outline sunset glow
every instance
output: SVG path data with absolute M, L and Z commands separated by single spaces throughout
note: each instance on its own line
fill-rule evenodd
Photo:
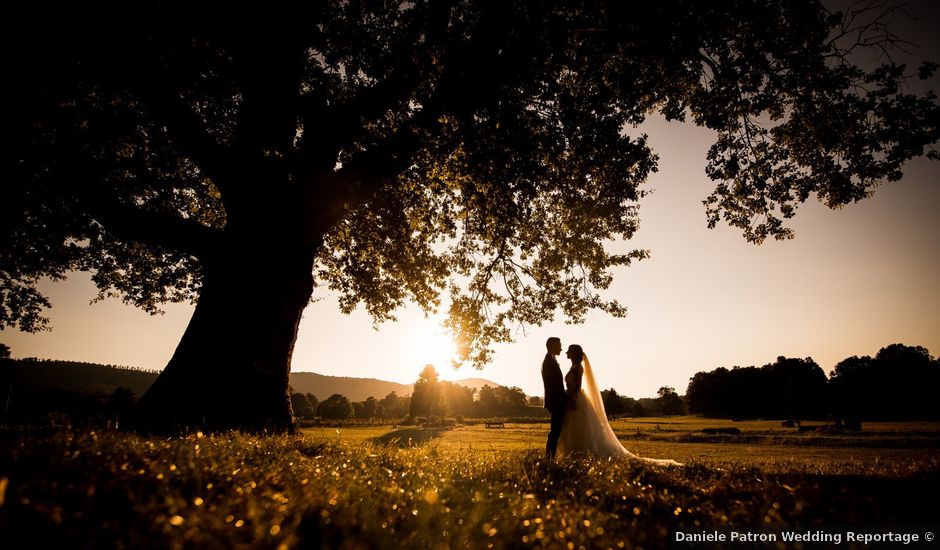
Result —
M 429 364 L 434 365 L 444 380 L 453 372 L 452 361 L 456 356 L 456 346 L 449 333 L 442 327 L 442 316 L 432 316 L 416 327 L 411 344 L 412 358 L 418 372 L 425 365 Z

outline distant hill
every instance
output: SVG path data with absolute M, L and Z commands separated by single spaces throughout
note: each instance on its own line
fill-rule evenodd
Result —
M 45 388 L 65 389 L 78 392 L 111 393 L 120 386 L 131 389 L 137 397 L 141 396 L 157 378 L 159 372 L 121 366 L 68 361 L 28 358 L 4 361 L 0 369 L 0 385 L 5 387 L 10 381 L 16 386 L 23 386 L 40 389 Z M 353 401 L 362 401 L 371 396 L 380 400 L 393 391 L 400 396 L 409 396 L 412 392 L 413 384 L 403 384 L 371 378 L 338 377 L 309 372 L 291 372 L 289 381 L 295 392 L 313 393 L 320 401 L 335 393 L 343 394 Z M 467 378 L 454 383 L 477 390 L 484 385 L 499 386 L 495 382 L 480 378 Z
M 488 385 L 495 388 L 502 385 L 487 379 L 479 378 L 467 378 L 455 381 L 454 382 L 455 384 L 473 389 L 478 390 L 484 386 L 484 385 Z
M 6 386 L 10 382 L 16 387 L 27 387 L 39 389 L 54 388 L 78 392 L 101 393 L 111 393 L 119 387 L 130 388 L 138 397 L 144 393 L 156 379 L 159 373 L 155 371 L 148 371 L 130 367 L 79 362 L 28 358 L 23 359 L 4 361 L 0 369 L 0 385 Z
M 394 390 L 401 397 L 411 395 L 413 387 L 411 384 L 402 384 L 370 378 L 359 378 L 331 376 L 310 372 L 291 372 L 289 380 L 295 392 L 306 393 L 311 393 L 321 401 L 336 393 L 344 395 L 352 401 L 363 401 L 371 396 L 377 399 L 382 399 Z
M 359 378 L 331 376 L 308 372 L 291 372 L 290 377 L 290 383 L 296 392 L 313 393 L 320 401 L 336 393 L 344 394 L 352 401 L 363 401 L 371 396 L 377 399 L 382 399 L 393 391 L 402 397 L 411 395 L 413 388 L 413 384 L 403 384 L 371 378 Z M 477 390 L 484 385 L 495 387 L 500 385 L 492 381 L 480 378 L 470 378 L 456 381 L 456 384 Z

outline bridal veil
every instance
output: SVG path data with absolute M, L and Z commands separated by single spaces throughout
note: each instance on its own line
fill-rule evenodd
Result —
M 619 441 L 609 423 L 601 394 L 595 379 L 588 356 L 584 355 L 582 362 L 583 370 L 583 381 L 582 388 L 576 399 L 577 408 L 566 413 L 558 446 L 559 457 L 568 454 L 589 454 L 599 458 L 625 458 L 642 460 L 646 462 L 665 465 L 680 465 L 676 461 L 667 459 L 651 459 L 639 457 L 626 449 Z

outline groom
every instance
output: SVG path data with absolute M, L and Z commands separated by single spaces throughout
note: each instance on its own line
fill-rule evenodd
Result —
M 569 398 L 565 390 L 563 376 L 559 365 L 555 357 L 561 353 L 562 347 L 560 339 L 556 337 L 551 337 L 546 342 L 547 353 L 543 361 L 541 370 L 544 386 L 544 406 L 550 413 L 550 428 L 546 445 L 546 456 L 550 459 L 554 459 L 565 413 L 568 407 Z

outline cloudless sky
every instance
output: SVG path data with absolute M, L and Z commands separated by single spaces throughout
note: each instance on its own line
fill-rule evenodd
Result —
M 634 397 L 654 396 L 660 386 L 669 385 L 683 393 L 693 373 L 716 368 L 767 364 L 779 355 L 814 358 L 827 373 L 839 361 L 851 355 L 871 355 L 890 343 L 926 346 L 934 356 L 940 353 L 940 166 L 921 158 L 908 164 L 903 181 L 880 187 L 873 198 L 833 212 L 811 200 L 802 206 L 792 224 L 797 234 L 794 240 L 751 245 L 736 231 L 723 226 L 708 231 L 702 202 L 714 185 L 704 176 L 705 154 L 713 136 L 708 130 L 653 118 L 635 133 L 646 132 L 660 157 L 659 170 L 644 186 L 654 192 L 640 202 L 641 228 L 631 242 L 611 244 L 612 249 L 650 248 L 651 258 L 618 271 L 609 293 L 630 308 L 628 317 L 620 320 L 595 312 L 584 325 L 566 325 L 563 319 L 519 333 L 515 343 L 497 346 L 493 363 L 484 369 L 439 367 L 443 378 L 454 379 L 481 376 L 506 385 L 516 385 L 533 395 L 542 394 L 539 372 L 546 337 L 559 336 L 565 344 L 580 343 L 590 358 L 600 385 Z M 169 360 L 191 314 L 191 306 L 167 305 L 165 315 L 153 317 L 113 299 L 89 305 L 96 292 L 87 274 L 77 273 L 64 282 L 43 284 L 53 302 L 53 332 L 26 334 L 7 328 L 0 335 L 16 357 L 34 356 L 161 369 Z M 427 361 L 442 364 L 448 343 L 436 319 L 411 306 L 399 313 L 399 322 L 383 324 L 374 332 L 370 317 L 360 309 L 348 316 L 339 313 L 335 297 L 325 292 L 305 312 L 294 354 L 293 370 L 341 376 L 371 377 L 410 384 Z M 940 61 L 937 33 L 938 11 L 928 2 L 917 2 L 910 10 L 926 19 L 905 25 L 904 33 L 920 45 L 917 56 Z M 937 90 L 938 78 L 928 84 Z

